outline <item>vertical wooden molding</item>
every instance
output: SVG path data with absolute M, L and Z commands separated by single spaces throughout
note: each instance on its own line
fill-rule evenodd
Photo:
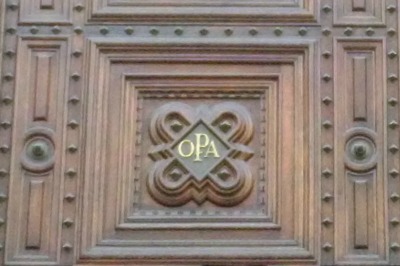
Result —
M 353 184 L 354 204 L 354 226 L 355 230 L 354 237 L 354 248 L 359 249 L 368 249 L 368 185 L 366 180 L 355 180 Z
M 353 111 L 353 115 L 355 121 L 365 121 L 367 117 L 367 100 L 368 102 L 367 95 L 367 68 L 366 61 L 367 61 L 365 57 L 355 57 L 352 59 L 353 67 L 353 102 L 354 100 L 353 107 L 354 107 Z
M 36 73 L 34 73 L 35 78 L 34 97 L 34 105 L 33 120 L 36 121 L 40 120 L 47 121 L 48 117 L 49 105 L 49 101 L 52 72 L 52 56 L 48 53 L 38 53 L 35 58 L 36 62 Z
M 40 249 L 41 239 L 41 233 L 43 206 L 44 180 L 37 180 L 39 181 L 32 180 L 29 184 L 29 196 L 28 213 L 27 228 L 26 249 Z
M 366 0 L 352 0 L 352 11 L 364 11 L 365 13 L 366 9 Z

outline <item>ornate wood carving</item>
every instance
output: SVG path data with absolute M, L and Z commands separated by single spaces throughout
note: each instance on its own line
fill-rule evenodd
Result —
M 250 159 L 254 152 L 246 146 L 252 139 L 254 132 L 254 127 L 250 113 L 243 107 L 233 102 L 226 102 L 211 106 L 201 105 L 195 109 L 189 105 L 177 102 L 172 102 L 158 108 L 151 119 L 149 133 L 156 148 L 148 154 L 157 161 L 149 172 L 148 188 L 153 197 L 163 205 L 172 206 L 181 206 L 192 200 L 201 205 L 206 199 L 220 206 L 234 206 L 244 200 L 248 195 L 253 185 L 253 177 L 246 161 Z M 188 139 L 196 134 L 196 142 Z M 187 150 L 183 155 L 184 143 Z

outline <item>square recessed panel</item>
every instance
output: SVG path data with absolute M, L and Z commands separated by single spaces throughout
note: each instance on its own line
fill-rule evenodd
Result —
M 198 47 L 165 45 L 159 46 L 127 44 L 119 46 L 92 42 L 90 62 L 99 62 L 92 66 L 88 89 L 87 136 L 84 197 L 82 251 L 83 256 L 100 258 L 112 255 L 127 258 L 169 255 L 179 259 L 195 258 L 206 253 L 209 258 L 222 258 L 224 254 L 236 253 L 241 258 L 295 258 L 308 261 L 312 256 L 309 251 L 312 244 L 313 224 L 312 199 L 315 192 L 307 154 L 311 148 L 309 115 L 311 111 L 313 93 L 309 84 L 311 78 L 305 70 L 310 64 L 308 45 L 289 46 L 241 46 L 233 47 L 211 46 Z M 203 160 L 202 167 L 195 166 Z M 178 231 L 183 234 L 171 234 Z

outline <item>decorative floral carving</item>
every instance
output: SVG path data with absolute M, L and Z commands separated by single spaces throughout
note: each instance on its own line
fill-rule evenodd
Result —
M 195 108 L 183 103 L 171 102 L 160 107 L 154 112 L 150 125 L 150 137 L 154 145 L 153 149 L 148 154 L 155 161 L 149 172 L 147 185 L 150 193 L 155 200 L 161 204 L 168 206 L 181 206 L 192 200 L 200 205 L 207 200 L 219 206 L 234 206 L 243 201 L 249 194 L 252 188 L 254 180 L 247 162 L 252 156 L 254 152 L 248 145 L 253 138 L 254 128 L 250 113 L 241 105 L 230 102 L 217 104 L 213 106 L 202 105 Z

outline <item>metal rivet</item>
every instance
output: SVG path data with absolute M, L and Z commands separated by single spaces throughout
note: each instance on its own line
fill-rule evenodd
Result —
M 254 36 L 258 34 L 258 30 L 254 28 L 249 30 L 249 34 L 252 36 Z
M 150 29 L 150 34 L 154 36 L 158 35 L 159 34 L 159 30 L 157 28 L 154 28 Z
M 231 36 L 233 34 L 233 30 L 229 28 L 227 29 L 225 29 L 224 32 L 226 36 Z
M 394 5 L 390 5 L 388 6 L 387 7 L 387 11 L 391 13 L 392 13 L 396 11 L 396 6 Z
M 99 31 L 102 35 L 105 35 L 109 33 L 109 31 L 108 27 L 101 27 Z
M 395 153 L 399 151 L 399 150 L 398 146 L 393 144 L 393 146 L 392 144 L 389 148 L 389 151 L 394 154 Z
M 79 12 L 81 12 L 84 8 L 84 6 L 82 4 L 78 4 L 74 6 L 74 10 L 75 10 Z
M 7 129 L 11 127 L 11 122 L 7 121 L 4 121 L 0 123 L 0 125 L 3 129 Z
M 77 96 L 72 96 L 69 100 L 69 102 L 75 105 L 78 103 L 79 103 L 80 100 L 79 99 Z
M 331 80 L 331 76 L 330 75 L 326 73 L 326 74 L 323 75 L 322 79 L 326 82 L 330 81 Z
M 7 81 L 10 81 L 14 79 L 14 75 L 11 73 L 7 73 L 4 75 L 4 79 Z
M 13 99 L 9 96 L 5 96 L 2 98 L 2 102 L 6 105 L 10 105 L 8 104 L 12 103 Z
M 397 193 L 392 193 L 390 197 L 390 199 L 394 202 L 398 201 L 400 199 L 400 195 Z
M 328 28 L 324 28 L 323 30 L 322 28 L 322 33 L 326 36 L 330 35 L 331 34 L 331 30 Z
M 8 175 L 8 171 L 6 169 L 2 168 L 1 170 L 0 168 L 0 177 L 6 177 Z
M 278 27 L 277 26 L 274 30 L 274 34 L 277 36 L 281 36 L 283 33 L 283 32 L 282 28 Z
M 225 133 L 229 131 L 232 127 L 232 123 L 231 123 L 228 121 L 223 121 L 223 122 L 219 124 L 219 126 L 220 130 L 224 132 Z
M 81 77 L 79 73 L 76 72 L 72 74 L 71 77 L 72 79 L 76 81 L 80 79 L 80 77 Z
M 397 121 L 392 120 L 389 124 L 389 127 L 392 129 L 396 129 L 399 125 Z
M 398 104 L 398 100 L 396 98 L 392 97 L 388 100 L 388 103 L 392 106 L 396 106 Z
M 181 170 L 180 172 L 178 169 L 175 169 L 169 173 L 169 175 L 172 179 L 176 181 L 179 180 L 182 176 Z
M 61 28 L 59 26 L 55 26 L 50 30 L 55 34 L 59 34 L 61 32 Z
M 1 146 L 0 147 L 0 152 L 3 153 L 7 153 L 10 149 L 8 145 L 3 145 Z
M 39 31 L 38 27 L 34 26 L 30 28 L 30 32 L 33 34 L 37 34 Z
M 322 9 L 325 13 L 329 13 L 332 9 L 332 7 L 328 5 L 324 5 L 322 8 Z
M 331 145 L 327 144 L 323 146 L 322 149 L 324 152 L 328 153 L 332 151 L 333 149 L 333 147 Z
M 231 176 L 230 172 L 225 169 L 221 170 L 223 171 L 218 172 L 218 174 L 217 174 L 219 178 L 222 178 L 220 179 L 225 180 Z
M 75 195 L 71 193 L 69 193 L 64 196 L 66 197 L 64 197 L 67 202 L 73 202 L 75 199 Z
M 72 219 L 70 218 L 66 218 L 63 222 L 63 226 L 67 227 L 71 227 L 74 223 Z
M 82 54 L 83 53 L 79 50 L 76 50 L 71 54 L 75 57 L 80 57 Z
M 327 178 L 331 176 L 333 175 L 331 174 L 333 174 L 331 170 L 327 169 L 326 169 L 322 171 L 322 175 Z
M 199 34 L 203 36 L 208 35 L 209 31 L 206 29 L 202 29 L 198 32 L 201 33 Z
M 333 125 L 331 121 L 327 120 L 322 123 L 322 124 L 324 128 L 328 129 L 332 127 Z
M 71 244 L 68 242 L 67 242 L 63 244 L 62 248 L 67 251 L 71 251 L 73 247 L 72 244 Z
M 329 51 L 324 51 L 322 54 L 324 58 L 330 58 L 331 54 L 331 52 Z
M 77 152 L 78 148 L 78 147 L 72 144 L 70 145 L 69 145 L 67 149 L 70 153 L 74 153 Z
M 14 11 L 18 9 L 19 6 L 18 5 L 16 2 L 12 2 L 7 5 L 7 6 L 9 9 Z
M 3 226 L 5 224 L 5 220 L 2 218 L 0 218 L 0 226 Z
M 15 34 L 17 30 L 15 29 L 17 28 L 11 27 L 10 27 L 6 29 L 6 32 L 10 34 Z
M 327 96 L 328 97 L 324 97 L 322 100 L 322 102 L 326 105 L 327 105 L 331 104 L 333 100 L 329 97 Z
M 125 31 L 126 34 L 131 35 L 135 32 L 134 31 L 133 27 L 127 26 L 129 27 L 126 27 L 124 31 Z
M 0 250 L 3 250 L 3 246 L 4 245 L 0 244 Z
M 183 35 L 183 31 L 184 32 L 182 28 L 176 28 L 174 32 L 175 34 L 175 35 L 179 36 Z
M 329 193 L 325 193 L 322 198 L 323 201 L 328 202 L 334 197 Z
M 178 121 L 174 121 L 170 126 L 171 128 L 174 132 L 178 132 L 181 131 L 182 127 L 183 129 L 183 125 L 182 123 Z
M 370 36 L 374 35 L 375 32 L 373 28 L 366 28 L 368 29 L 364 32 L 369 36 Z
M 398 78 L 396 74 L 390 74 L 388 77 L 389 81 L 394 82 L 395 82 Z
M 396 34 L 396 30 L 393 28 L 389 28 L 387 31 L 388 35 L 390 36 L 394 36 Z
M 329 251 L 334 247 L 329 243 L 325 243 L 322 247 L 324 251 Z
M 388 57 L 392 59 L 394 58 L 398 55 L 396 51 L 392 50 L 388 52 Z
M 394 226 L 396 226 L 400 224 L 400 222 L 398 218 L 392 218 L 390 221 L 390 223 Z
M 399 175 L 399 171 L 397 169 L 393 169 L 389 171 L 390 176 L 392 176 L 394 178 L 398 176 Z
M 79 126 L 79 124 L 76 120 L 72 119 L 73 120 L 69 120 L 71 121 L 67 123 L 69 124 L 67 124 L 70 128 L 75 129 Z
M 328 226 L 332 224 L 333 223 L 331 219 L 329 218 L 325 218 L 322 222 L 322 223 L 324 226 Z
M 11 50 L 8 50 L 4 53 L 9 57 L 13 57 L 15 55 L 15 51 Z
M 76 175 L 77 173 L 75 169 L 71 168 L 69 168 L 65 173 L 67 176 L 72 177 Z
M 298 35 L 305 36 L 307 34 L 308 30 L 307 28 L 303 27 L 301 27 L 298 32 L 300 34 Z
M 0 202 L 5 202 L 7 199 L 7 195 L 3 193 L 0 193 Z
M 392 243 L 390 247 L 392 249 L 390 250 L 397 251 L 400 249 L 400 245 L 397 243 Z
M 77 34 L 79 34 L 83 33 L 83 31 L 82 27 L 78 26 L 74 28 L 74 32 Z
M 354 30 L 350 27 L 348 27 L 344 30 L 344 34 L 348 36 L 352 35 L 353 31 Z

